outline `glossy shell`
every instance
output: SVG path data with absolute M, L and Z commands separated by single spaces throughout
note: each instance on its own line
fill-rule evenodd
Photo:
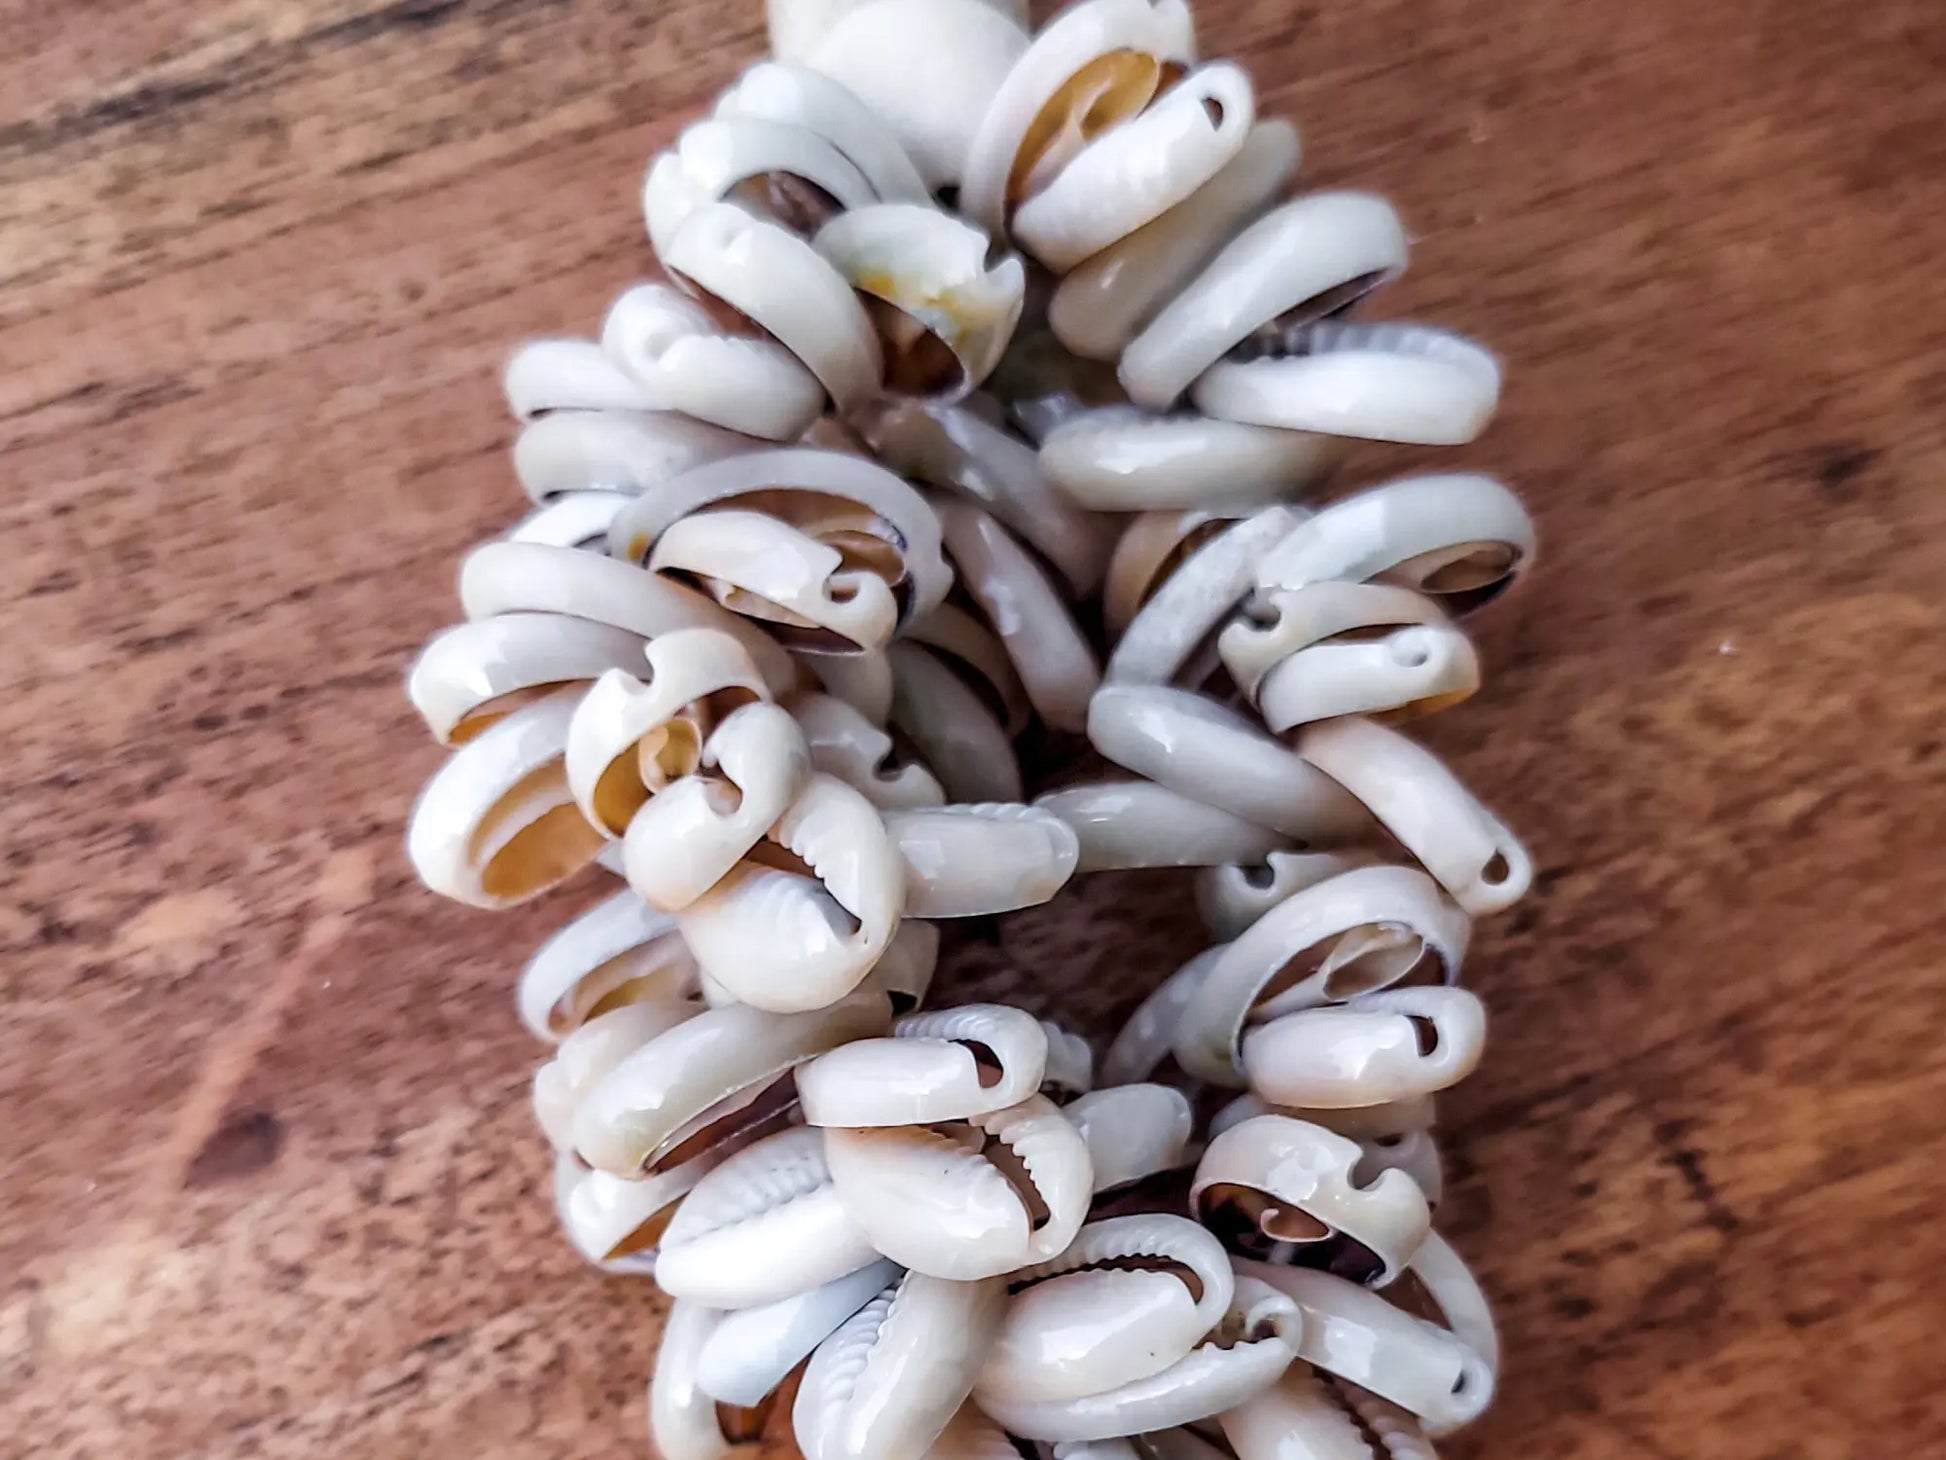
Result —
M 811 1126 L 880 1127 L 966 1120 L 1017 1104 L 1040 1089 L 1049 1040 L 1034 1016 L 1006 1005 L 976 1004 L 906 1016 L 895 1023 L 890 1037 L 856 1041 L 797 1068 L 796 1082 L 805 1119 Z
M 443 744 L 462 744 L 510 711 L 565 685 L 592 681 L 607 670 L 639 666 L 645 641 L 628 631 L 558 614 L 528 612 L 504 614 L 451 626 L 426 643 L 407 675 L 407 695 L 434 735 Z
M 672 411 L 577 409 L 555 411 L 525 425 L 512 448 L 515 474 L 531 500 L 544 504 L 572 491 L 617 491 L 631 496 L 702 463 L 761 448 L 763 440 Z
M 1205 866 L 1259 860 L 1290 843 L 1284 835 L 1149 781 L 1135 780 L 1086 784 L 1043 794 L 1033 804 L 1058 816 L 1075 831 L 1079 845 L 1078 872 L 1155 867 Z
M 1273 1104 L 1348 1107 L 1395 1102 L 1446 1089 L 1477 1067 L 1485 1034 L 1485 1011 L 1478 997 L 1463 989 L 1414 987 L 1365 994 L 1346 1002 L 1284 1015 L 1247 1032 L 1242 1041 L 1242 1069 L 1252 1091 Z
M 912 743 L 956 803 L 1019 803 L 1023 793 L 1021 774 L 1010 738 L 991 707 L 943 657 L 911 641 L 893 644 L 888 652 L 894 674 L 892 725 Z
M 703 1344 L 696 1362 L 696 1381 L 717 1402 L 751 1408 L 778 1389 L 792 1370 L 843 1323 L 899 1276 L 897 1267 L 884 1258 L 831 1281 L 767 1304 L 726 1313 Z
M 1196 904 L 1213 937 L 1223 941 L 1233 940 L 1292 895 L 1341 873 L 1377 861 L 1375 854 L 1354 847 L 1324 851 L 1273 851 L 1261 862 L 1250 864 L 1235 863 L 1203 869 L 1196 879 Z
M 650 1438 L 661 1460 L 722 1460 L 740 1446 L 754 1447 L 762 1427 L 765 1411 L 728 1411 L 700 1387 L 697 1370 L 702 1350 L 723 1316 L 699 1305 L 679 1301 L 672 1305 L 664 1322 L 648 1399 Z
M 1437 1460 L 1421 1424 L 1407 1411 L 1378 1396 L 1301 1363 L 1293 1365 L 1276 1385 L 1218 1417 L 1224 1436 L 1238 1460 Z
M 521 1021 L 538 1038 L 556 1042 L 612 1001 L 617 1004 L 645 997 L 680 996 L 695 991 L 696 968 L 671 918 L 645 906 L 632 892 L 625 891 L 601 901 L 560 928 L 533 952 L 519 976 L 517 995 Z
M 1177 511 L 1208 508 L 1248 509 L 1300 496 L 1324 479 L 1343 455 L 1342 443 L 1329 436 L 1240 424 L 1187 413 L 1156 416 L 1133 407 L 1108 406 L 1077 414 L 1054 428 L 1040 446 L 1042 470 L 1074 501 L 1095 511 Z
M 832 694 L 803 694 L 791 700 L 790 708 L 804 735 L 814 768 L 855 788 L 882 810 L 943 806 L 946 794 L 930 770 L 915 761 L 899 761 L 891 737 L 854 705 Z
M 1133 1083 L 1107 1086 L 1082 1094 L 1063 1107 L 1063 1114 L 1076 1126 L 1090 1152 L 1094 1191 L 1096 1196 L 1184 1164 L 1193 1125 L 1190 1104 L 1182 1092 L 1160 1084 Z
M 973 916 L 1005 912 L 1049 902 L 1067 882 L 1079 861 L 1079 841 L 1073 829 L 1056 815 L 1041 808 L 1009 803 L 989 803 L 886 812 L 886 829 L 898 845 L 906 873 L 906 916 L 929 918 Z

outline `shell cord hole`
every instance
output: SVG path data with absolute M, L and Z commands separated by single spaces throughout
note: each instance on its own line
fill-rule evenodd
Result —
M 1488 885 L 1499 885 L 1505 882 L 1511 874 L 1511 865 L 1504 853 L 1496 852 L 1485 865 L 1481 874 L 1481 880 Z

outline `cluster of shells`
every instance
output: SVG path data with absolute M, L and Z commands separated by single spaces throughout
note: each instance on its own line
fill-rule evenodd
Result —
M 1530 869 L 1518 840 L 1396 722 L 1466 698 L 1480 666 L 1456 619 L 1492 599 L 1533 557 L 1532 523 L 1504 486 L 1474 473 L 1421 474 L 1309 503 L 1358 439 L 1439 447 L 1473 440 L 1497 404 L 1499 368 L 1481 346 L 1433 327 L 1345 318 L 1405 266 L 1408 235 L 1385 200 L 1345 190 L 1286 196 L 1300 147 L 1229 62 L 1198 63 L 1182 0 L 1083 0 L 1034 34 L 1004 0 L 800 0 L 771 6 L 774 48 L 648 168 L 643 206 L 664 278 L 623 291 L 594 339 L 542 339 L 520 349 L 506 375 L 530 513 L 463 563 L 463 621 L 425 646 L 408 692 L 449 755 L 414 808 L 408 850 L 432 889 L 483 908 L 523 903 L 598 865 L 626 884 L 541 946 L 519 978 L 522 1019 L 553 1051 L 533 1082 L 566 1235 L 603 1269 L 650 1275 L 673 1300 L 649 1392 L 652 1439 L 665 1460 L 711 1460 L 758 1441 L 775 1410 L 811 1460 L 1417 1458 L 1491 1399 L 1498 1348 L 1481 1290 L 1430 1221 L 1442 1186 L 1431 1102 L 1478 1061 L 1484 1010 L 1458 980 L 1471 922 L 1520 896 Z M 928 1005 L 943 921 L 1044 903 L 1080 873 L 1188 867 L 1216 944 L 1159 985 L 1104 1052 L 1019 1008 Z M 1117 772 L 1029 795 L 1017 750 L 1085 738 Z

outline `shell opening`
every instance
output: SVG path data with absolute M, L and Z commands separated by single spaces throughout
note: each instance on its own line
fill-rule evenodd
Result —
M 1266 358 L 1300 358 L 1316 352 L 1308 326 L 1347 314 L 1365 298 L 1395 278 L 1397 270 L 1370 271 L 1337 284 L 1301 301 L 1252 333 L 1226 354 L 1228 360 L 1245 363 Z
M 1411 1015 L 1408 1019 L 1414 1032 L 1418 1054 L 1422 1057 L 1430 1056 L 1439 1046 L 1439 1033 L 1434 1021 L 1423 1016 Z
M 1161 63 L 1147 51 L 1123 48 L 1101 53 L 1073 73 L 1049 98 L 1024 131 L 1008 177 L 1006 195 L 1010 207 L 1044 187 L 1089 141 L 1141 111 L 1159 93 L 1184 74 L 1181 65 Z
M 886 389 L 903 395 L 924 398 L 953 394 L 965 380 L 965 373 L 959 360 L 945 340 L 914 315 L 888 299 L 861 292 L 857 296 L 884 348 Z
M 1014 1190 L 1027 1214 L 1030 1231 L 1040 1231 L 1051 1219 L 1051 1214 L 1021 1156 L 1012 1147 L 997 1139 L 988 1139 L 980 1154 L 997 1169 Z
M 783 226 L 808 237 L 845 210 L 841 201 L 809 179 L 787 172 L 770 172 L 746 178 L 730 190 L 725 200 L 737 203 L 755 212 L 770 216 Z
M 643 1162 L 644 1176 L 675 1168 L 717 1146 L 731 1141 L 742 1145 L 782 1129 L 792 1122 L 797 1103 L 795 1087 L 788 1070 L 759 1085 L 754 1085 L 731 1094 L 675 1129 Z
M 1513 544 L 1489 541 L 1464 543 L 1430 552 L 1402 561 L 1382 576 L 1386 579 L 1434 596 L 1453 615 L 1462 616 L 1483 607 L 1510 586 L 1520 565 L 1521 553 Z
M 1323 1243 L 1336 1233 L 1332 1227 L 1300 1209 L 1284 1205 L 1266 1191 L 1238 1183 L 1216 1183 L 1205 1189 L 1198 1201 L 1198 1217 L 1227 1249 L 1264 1261 L 1292 1247 Z

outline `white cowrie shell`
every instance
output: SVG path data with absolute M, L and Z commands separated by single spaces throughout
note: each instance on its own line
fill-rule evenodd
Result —
M 1193 28 L 1189 10 L 1182 0 L 1087 0 L 1062 12 L 1044 27 L 994 91 L 966 156 L 958 207 L 993 234 L 1004 234 L 1013 204 L 1046 184 L 1098 134 L 1140 113 L 1193 57 Z
M 672 1170 L 644 1180 L 627 1180 L 580 1166 L 570 1152 L 559 1152 L 556 1159 L 555 1192 L 557 1215 L 570 1242 L 583 1257 L 604 1271 L 651 1274 L 654 1248 L 672 1214 L 703 1173 L 723 1158 L 725 1151 L 712 1150 Z
M 972 1391 L 976 1404 L 1053 1402 L 1080 1398 L 1149 1377 L 1184 1358 L 1229 1309 L 1235 1286 L 1229 1258 L 1216 1238 L 1187 1218 L 1160 1214 L 1137 1214 L 1087 1223 L 1061 1256 L 1011 1275 L 1006 1314 Z
M 511 413 L 522 423 L 558 411 L 637 412 L 652 409 L 652 401 L 642 388 L 592 341 L 573 338 L 542 338 L 523 342 L 510 358 L 503 375 L 503 388 Z
M 761 1306 L 726 1313 L 703 1345 L 695 1367 L 700 1387 L 718 1402 L 752 1408 L 781 1386 L 789 1373 L 844 1322 L 899 1276 L 896 1265 L 883 1259 L 817 1287 Z
M 732 711 L 703 743 L 700 769 L 665 786 L 632 816 L 624 838 L 624 871 L 632 889 L 649 905 L 669 914 L 682 911 L 716 884 L 752 850 L 801 793 L 813 772 L 803 737 L 788 712 L 773 704 L 756 702 Z
M 1028 48 L 1028 35 L 1018 23 L 980 0 L 872 0 L 840 19 L 809 58 L 807 64 L 851 89 L 897 138 L 930 188 L 958 185 L 967 153 L 989 104 L 1012 65 Z
M 962 585 L 987 616 L 1035 711 L 1051 728 L 1077 733 L 1085 727 L 1087 705 L 1101 678 L 1094 651 L 1047 574 L 996 519 L 964 502 L 939 500 L 934 503 L 946 546 Z
M 1254 1095 L 1246 1092 L 1219 1109 L 1209 1120 L 1210 1139 L 1247 1120 L 1270 1113 L 1306 1121 L 1357 1141 L 1362 1155 L 1351 1176 L 1355 1184 L 1369 1184 L 1390 1170 L 1401 1170 L 1416 1182 L 1429 1204 L 1437 1205 L 1443 1193 L 1443 1163 L 1432 1130 L 1433 1096 L 1425 1095 L 1386 1105 L 1338 1110 L 1274 1107 Z
M 1362 995 L 1350 1001 L 1284 1015 L 1247 1032 L 1242 1041 L 1242 1069 L 1252 1091 L 1272 1104 L 1349 1107 L 1397 1101 L 1447 1088 L 1469 1074 L 1478 1064 L 1485 1033 L 1485 1010 L 1478 997 L 1464 989 L 1413 987 Z M 1421 1026 L 1429 1026 L 1433 1043 L 1422 1051 Z
M 1229 1410 L 1270 1385 L 1289 1367 L 1299 1342 L 1302 1325 L 1296 1302 L 1265 1282 L 1238 1276 L 1229 1310 L 1209 1338 L 1175 1363 L 1153 1375 L 1081 1398 L 1038 1402 L 987 1401 L 986 1411 L 1010 1433 L 1042 1441 L 1099 1439 L 1174 1427 Z
M 1119 639 L 1152 595 L 1171 578 L 1190 557 L 1229 530 L 1230 525 L 1253 515 L 1242 508 L 1213 507 L 1142 513 L 1128 520 L 1117 540 L 1109 563 L 1103 594 L 1103 615 L 1111 638 Z M 1274 519 L 1286 530 L 1300 519 L 1302 514 L 1290 510 Z
M 885 992 L 895 1015 L 907 1013 L 923 1004 L 936 971 L 940 945 L 940 935 L 936 924 L 915 918 L 902 920 L 886 951 L 868 974 L 864 986 Z
M 1496 1382 L 1497 1344 L 1484 1352 L 1461 1333 L 1417 1317 L 1370 1290 L 1331 1273 L 1238 1260 L 1239 1284 L 1248 1277 L 1273 1286 L 1297 1303 L 1303 1319 L 1297 1354 L 1301 1359 L 1397 1404 L 1420 1419 L 1434 1435 L 1476 1419 L 1491 1400 Z M 1445 1290 L 1470 1320 L 1485 1312 L 1468 1307 L 1468 1296 L 1478 1298 L 1478 1288 L 1438 1234 L 1429 1234 L 1414 1261 L 1413 1272 L 1428 1262 L 1447 1283 Z M 1476 1328 L 1468 1328 L 1473 1341 L 1483 1337 Z M 1449 1267 L 1456 1268 L 1465 1280 L 1456 1281 Z
M 1246 1024 L 1372 992 L 1427 973 L 1440 983 L 1456 982 L 1470 936 L 1468 917 L 1423 872 L 1398 865 L 1359 866 L 1296 892 L 1240 934 L 1217 959 L 1182 1012 L 1174 1046 L 1179 1063 L 1199 1077 L 1225 1084 L 1239 1084 L 1243 1074 L 1241 1046 Z
M 428 640 L 407 675 L 407 695 L 441 744 L 461 744 L 512 709 L 567 684 L 592 680 L 608 669 L 640 663 L 643 639 L 624 630 L 556 614 L 514 613 L 455 625 Z
M 1444 1237 L 1436 1232 L 1429 1234 L 1410 1264 L 1410 1270 L 1448 1322 L 1451 1331 L 1497 1375 L 1501 1356 L 1498 1334 L 1487 1299 L 1465 1261 Z
M 864 426 L 877 455 L 892 469 L 978 503 L 1052 563 L 1076 594 L 1088 595 L 1099 585 L 1111 547 L 1102 524 L 1064 499 L 1043 475 L 1035 448 L 984 417 L 972 404 L 927 407 L 901 403 L 876 412 Z
M 1295 130 L 1283 120 L 1268 120 L 1252 126 L 1238 153 L 1191 195 L 1149 223 L 1119 239 L 1065 275 L 1048 302 L 1048 322 L 1066 348 L 1085 358 L 1112 361 L 1152 316 L 1206 264 L 1223 243 L 1277 196 L 1296 168 L 1300 151 Z
M 748 452 L 765 444 L 761 440 L 672 411 L 560 410 L 536 419 L 522 429 L 511 453 L 516 476 L 530 499 L 543 504 L 565 493 L 590 490 L 618 491 L 631 496 L 707 461 Z
M 1219 945 L 1199 952 L 1152 990 L 1128 1017 L 1110 1045 L 1102 1063 L 1102 1078 L 1111 1085 L 1147 1080 L 1172 1053 L 1172 1044 L 1183 1010 L 1227 945 Z
M 1452 332 L 1419 325 L 1322 321 L 1291 331 L 1270 342 L 1270 354 L 1219 362 L 1198 379 L 1192 393 L 1197 408 L 1213 416 L 1241 422 L 1362 439 L 1426 445 L 1458 445 L 1474 440 L 1489 422 L 1498 403 L 1501 368 L 1486 347 Z
M 1142 113 L 1101 134 L 1078 153 L 1046 186 L 1019 206 L 1012 223 L 1015 238 L 1051 270 L 1065 272 L 1178 205 L 1211 180 L 1243 147 L 1255 118 L 1253 93 L 1246 74 L 1231 62 L 1217 62 L 1194 71 Z
M 516 612 L 551 612 L 610 626 L 651 641 L 682 629 L 704 628 L 727 634 L 744 648 L 773 692 L 786 693 L 797 684 L 798 672 L 786 653 L 760 630 L 697 593 L 663 580 L 635 565 L 575 549 L 531 543 L 489 542 L 474 549 L 461 564 L 459 592 L 462 608 L 471 621 Z
M 1478 801 L 1437 757 L 1400 733 L 1366 719 L 1351 717 L 1307 726 L 1298 739 L 1298 753 L 1357 797 L 1451 894 L 1468 913 L 1479 916 L 1505 909 L 1527 892 L 1532 876 L 1532 862 L 1524 847 L 1500 819 Z
M 730 1117 L 760 1114 L 764 1096 L 797 1064 L 853 1039 L 881 1033 L 890 1021 L 886 995 L 873 991 L 806 1013 L 776 1016 L 741 1004 L 708 1009 L 659 1036 L 622 1061 L 580 1102 L 574 1117 L 574 1147 L 591 1166 L 625 1177 L 661 1170 L 714 1125 Z
M 1091 700 L 1088 718 L 1089 741 L 1107 758 L 1182 795 L 1258 823 L 1309 845 L 1350 839 L 1368 828 L 1369 821 L 1357 799 L 1299 756 L 1249 724 L 1240 714 L 1207 697 L 1166 686 L 1109 684 Z
M 1171 1087 L 1149 1083 L 1127 1083 L 1096 1089 L 1077 1097 L 1063 1107 L 1063 1113 L 1076 1127 L 1089 1149 L 1096 1196 L 1182 1165 L 1192 1131 L 1192 1113 L 1186 1096 Z
M 1015 336 L 995 373 L 990 409 L 1038 447 L 1059 424 L 1080 413 L 1128 403 L 1111 365 L 1083 359 L 1068 352 L 1047 328 L 1030 320 Z
M 1092 1049 L 1086 1039 L 1054 1022 L 1044 1019 L 1039 1021 L 1047 1040 L 1047 1058 L 1040 1087 L 1041 1092 L 1057 1103 L 1063 1103 L 1063 1114 L 1069 1113 L 1064 1103 L 1089 1092 L 1094 1082 Z
M 965 1401 L 981 1360 L 997 1330 L 1005 1301 L 1005 1285 L 998 1280 L 952 1283 L 909 1271 L 869 1302 L 816 1349 L 805 1370 L 792 1414 L 794 1434 L 806 1460 L 903 1460 L 925 1454 Z
M 729 1410 L 705 1392 L 696 1379 L 700 1352 L 722 1317 L 719 1312 L 679 1300 L 671 1305 L 663 1324 L 649 1395 L 650 1439 L 661 1460 L 722 1460 L 738 1447 L 757 1443 L 769 1406 L 752 1411 Z
M 811 234 L 833 211 L 866 206 L 878 200 L 865 176 L 829 142 L 807 128 L 756 117 L 709 117 L 684 128 L 675 145 L 655 157 L 644 179 L 643 207 L 649 238 L 658 255 L 665 253 L 681 225 L 699 206 L 728 201 L 754 210 L 799 233 Z
M 1075 831 L 1079 844 L 1077 873 L 1159 867 L 1205 866 L 1261 859 L 1289 843 L 1282 834 L 1149 781 L 1133 780 L 1085 784 L 1043 794 L 1032 804 L 1059 817 Z
M 1374 195 L 1352 192 L 1322 192 L 1295 199 L 1272 211 L 1231 240 L 1190 285 L 1176 295 L 1123 351 L 1118 374 L 1133 400 L 1152 410 L 1165 409 L 1221 358 L 1258 331 L 1276 321 L 1308 322 L 1343 308 L 1395 276 L 1405 267 L 1408 244 L 1403 226 L 1389 204 Z
M 1307 1364 L 1294 1364 L 1276 1385 L 1217 1417 L 1236 1460 L 1438 1460 L 1421 1426 L 1410 1413 L 1387 1400 L 1315 1370 Z
M 898 762 L 891 737 L 852 704 L 833 694 L 806 693 L 796 696 L 789 706 L 802 731 L 815 769 L 849 784 L 882 810 L 908 809 L 945 804 L 945 792 L 931 772 L 918 762 Z M 824 657 L 826 663 L 852 663 L 856 660 Z
M 856 1041 L 797 1068 L 795 1075 L 801 1108 L 808 1126 L 883 1127 L 966 1120 L 1020 1103 L 1040 1088 L 1048 1049 L 1047 1036 L 1034 1016 L 1005 1005 L 977 1004 L 910 1015 L 895 1022 L 890 1037 Z
M 839 549 L 767 513 L 726 509 L 699 510 L 670 524 L 656 539 L 647 564 L 652 571 L 696 584 L 726 608 L 757 621 L 785 647 L 806 652 L 856 653 L 882 649 L 898 628 L 901 612 L 892 586 L 870 568 L 850 567 Z
M 684 289 L 757 325 L 784 346 L 816 377 L 841 411 L 855 410 L 876 395 L 883 374 L 878 339 L 849 284 L 811 245 L 788 230 L 730 203 L 704 203 L 693 209 L 659 254 L 664 267 Z
M 981 619 L 950 600 L 910 626 L 907 637 L 933 651 L 937 657 L 960 670 L 969 687 L 986 697 L 1008 736 L 1018 735 L 1028 726 L 1030 715 L 1026 694 L 1005 647 Z M 940 502 L 934 502 L 935 513 L 945 522 Z
M 1454 616 L 1464 615 L 1491 601 L 1531 564 L 1536 547 L 1533 523 L 1515 495 L 1489 476 L 1459 473 L 1423 475 L 1395 480 L 1339 500 L 1303 522 L 1257 561 L 1256 574 L 1260 589 L 1293 589 L 1324 580 L 1362 581 L 1381 576 L 1431 597 Z
M 808 1291 L 872 1264 L 877 1256 L 863 1230 L 841 1209 L 824 1162 L 821 1133 L 804 1126 L 778 1132 L 735 1152 L 698 1180 L 663 1232 L 656 1263 L 656 1281 L 669 1295 L 731 1310 L 759 1307 Z
M 990 709 L 957 674 L 930 651 L 908 642 L 897 642 L 887 650 L 895 673 L 891 723 L 913 744 L 956 803 L 1019 802 L 1024 791 L 1011 740 Z
M 407 852 L 417 874 L 429 889 L 473 906 L 493 908 L 515 905 L 547 891 L 592 863 L 603 838 L 580 817 L 568 788 L 562 762 L 570 718 L 584 688 L 576 684 L 511 712 L 459 747 L 424 785 L 412 810 L 407 833 Z
M 620 669 L 607 670 L 580 701 L 569 728 L 565 756 L 568 784 L 587 822 L 609 836 L 620 836 L 650 796 L 697 767 L 705 741 L 720 718 L 734 709 L 768 699 L 768 691 L 753 661 L 738 640 L 714 628 L 689 628 L 658 635 L 646 646 L 647 680 Z
M 826 1130 L 826 1156 L 840 1201 L 881 1253 L 916 1271 L 964 1282 L 1005 1273 L 1064 1251 L 1085 1218 L 1093 1181 L 1086 1148 L 1075 1128 L 1050 1101 L 1037 1095 L 1005 1110 L 973 1117 L 971 1136 L 996 1154 L 989 1156 L 977 1145 L 970 1149 L 956 1134 L 925 1127 Z
M 521 1021 L 536 1037 L 555 1043 L 607 1005 L 647 998 L 690 995 L 696 988 L 696 967 L 670 918 L 647 907 L 630 891 L 609 896 L 563 926 L 531 954 L 518 979 L 517 998 Z
M 1129 406 L 1109 406 L 1078 414 L 1056 426 L 1041 443 L 1041 467 L 1067 497 L 1090 510 L 1147 512 L 1223 508 L 1238 516 L 1251 508 L 1299 496 L 1326 476 L 1343 454 L 1338 438 L 1241 424 L 1188 413 L 1157 416 Z
M 608 527 L 630 494 L 609 490 L 590 489 L 567 491 L 554 495 L 521 518 L 504 536 L 507 541 L 606 552 Z
M 970 1401 L 964 1404 L 925 1452 L 922 1460 L 1022 1460 L 1013 1441 L 979 1411 L 976 1405 Z
M 1231 864 L 1201 869 L 1196 878 L 1196 904 L 1213 937 L 1226 941 L 1234 940 L 1266 914 L 1299 891 L 1347 871 L 1376 862 L 1374 853 L 1353 848 L 1318 852 L 1274 851 L 1261 862 L 1249 865 Z
M 882 577 L 899 597 L 905 619 L 928 613 L 944 599 L 951 581 L 935 516 L 917 492 L 888 470 L 853 454 L 810 448 L 782 448 L 723 459 L 683 474 L 636 498 L 614 521 L 610 539 L 611 553 L 634 563 L 648 557 L 662 535 L 688 515 L 707 508 L 761 511 L 849 553 L 857 563 Z
M 797 656 L 800 664 L 826 693 L 850 706 L 874 726 L 884 726 L 889 720 L 893 691 L 893 677 L 890 662 L 881 651 L 853 655 L 803 654 Z
M 1053 813 L 1030 805 L 985 803 L 886 812 L 884 820 L 905 864 L 906 916 L 925 918 L 980 916 L 1039 905 L 1051 899 L 1071 877 L 1079 861 L 1079 841 L 1073 829 Z
M 701 1005 L 689 997 L 669 996 L 633 1001 L 589 1018 L 555 1046 L 551 1057 L 536 1070 L 532 1085 L 532 1102 L 538 1125 L 557 1150 L 572 1148 L 575 1112 L 594 1087 L 624 1060 L 646 1044 L 701 1012 Z
M 823 386 L 785 349 L 771 340 L 723 332 L 706 310 L 668 285 L 650 283 L 635 285 L 616 298 L 604 320 L 601 342 L 609 358 L 638 384 L 655 409 L 682 413 L 749 436 L 787 441 L 800 435 L 820 413 L 825 397 Z
M 1190 1212 L 1237 1250 L 1263 1257 L 1290 1255 L 1304 1266 L 1324 1266 L 1377 1287 L 1396 1279 L 1430 1230 L 1431 1211 L 1424 1193 L 1404 1171 L 1386 1169 L 1362 1184 L 1356 1178 L 1364 1153 L 1359 1143 L 1314 1124 L 1268 1113 L 1245 1121 L 1212 1138 L 1197 1167 L 1190 1194 Z
M 880 200 L 930 201 L 930 192 L 901 145 L 858 97 L 835 81 L 797 62 L 808 59 L 808 52 L 786 56 L 780 51 L 778 60 L 756 63 L 719 97 L 713 113 L 720 117 L 756 117 L 803 127 L 828 141 L 864 175 Z M 836 0 L 847 9 L 856 9 L 856 0 Z
M 886 387 L 899 395 L 955 401 L 982 382 L 993 371 L 1021 314 L 1027 277 L 1020 259 L 1008 256 L 989 266 L 987 235 L 948 214 L 921 204 L 893 202 L 858 208 L 835 217 L 818 231 L 813 244 L 859 292 L 878 332 L 884 354 Z
M 814 773 L 795 801 L 766 836 L 806 870 L 766 864 L 761 847 L 678 915 L 679 926 L 700 966 L 736 998 L 759 1009 L 777 1012 L 817 1010 L 855 990 L 885 949 L 898 925 L 905 895 L 905 867 L 876 810 L 862 794 L 834 778 Z
M 1295 529 L 1307 514 L 1298 509 L 1280 505 L 1264 508 L 1219 530 L 1193 548 L 1141 604 L 1121 634 L 1103 674 L 1108 683 L 1167 684 L 1192 671 L 1199 677 L 1206 667 L 1196 662 L 1199 650 L 1209 644 L 1209 659 L 1214 660 L 1213 634 L 1250 591 L 1258 574 L 1260 559 Z

